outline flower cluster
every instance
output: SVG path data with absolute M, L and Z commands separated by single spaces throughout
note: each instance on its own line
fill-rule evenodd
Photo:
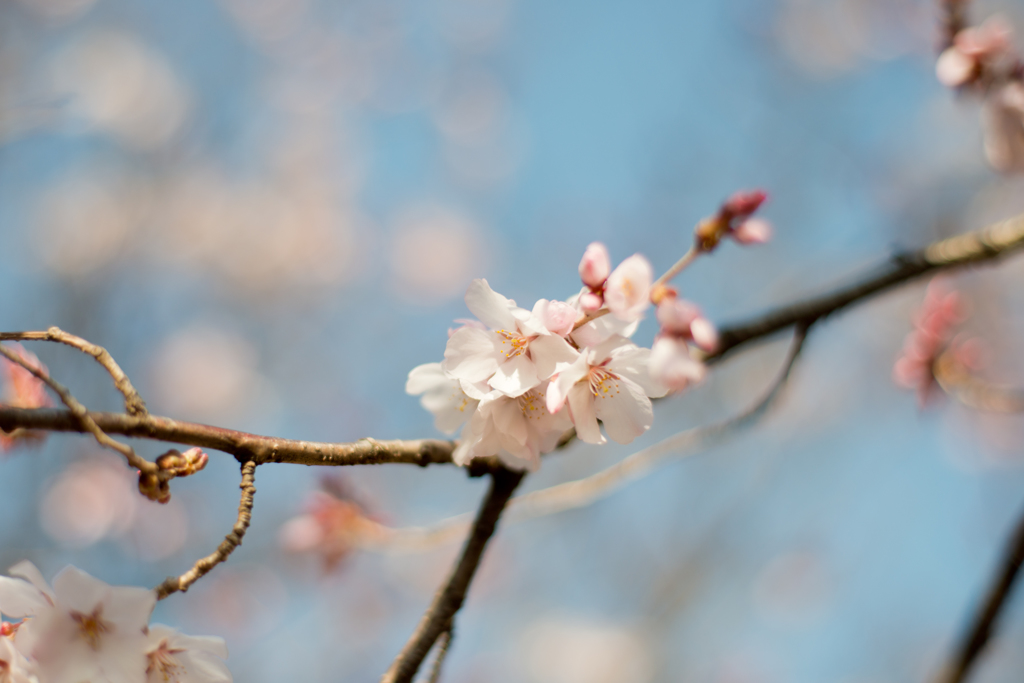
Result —
M 958 292 L 946 289 L 940 281 L 933 281 L 929 284 L 922 307 L 913 318 L 914 330 L 906 336 L 902 354 L 893 367 L 893 380 L 899 386 L 917 391 L 920 404 L 925 405 L 937 386 L 935 373 L 940 358 L 947 354 L 961 366 L 970 368 L 978 365 L 978 345 L 976 340 L 953 339 L 953 329 L 965 320 L 964 305 Z
M 110 586 L 73 567 L 68 567 L 57 575 L 51 588 L 33 564 L 22 562 L 9 569 L 11 577 L 0 577 L 0 612 L 7 618 L 21 621 L 0 623 L 0 681 L 8 683 L 227 683 L 233 680 L 224 662 L 227 652 L 222 639 L 210 637 L 190 637 L 163 625 L 147 623 L 157 598 L 154 591 L 142 588 Z
M 996 15 L 979 26 L 961 29 L 952 38 L 952 44 L 942 52 L 936 63 L 936 74 L 939 81 L 948 87 L 971 91 L 981 96 L 984 102 L 982 121 L 983 127 L 985 154 L 992 167 L 1004 173 L 1024 172 L 1024 65 L 1012 46 L 1013 31 L 1006 21 Z
M 3 398 L 0 405 L 18 408 L 39 408 L 52 406 L 52 402 L 46 391 L 46 385 L 26 369 L 0 356 L 0 378 L 4 387 Z M 21 430 L 8 434 L 0 430 L 0 452 L 8 451 L 20 443 L 39 443 L 45 438 L 45 433 L 28 430 Z M 20 344 L 14 343 L 9 346 L 23 361 L 39 370 L 46 376 L 47 369 L 34 354 L 23 348 Z

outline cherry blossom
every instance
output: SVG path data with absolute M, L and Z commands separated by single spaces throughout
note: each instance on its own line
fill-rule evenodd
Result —
M 653 408 L 649 397 L 660 397 L 666 394 L 668 389 L 652 378 L 648 370 L 650 350 L 640 348 L 624 337 L 614 336 L 595 347 L 586 349 L 572 366 L 562 371 L 553 379 L 547 394 L 546 405 L 550 413 L 558 413 L 567 402 L 577 434 L 585 442 L 599 444 L 607 442 L 597 423 L 600 419 L 609 437 L 618 443 L 629 443 L 649 429 L 653 422 Z
M 453 378 L 444 372 L 441 363 L 429 363 L 418 366 L 410 371 L 406 385 L 406 393 L 413 395 L 423 394 L 420 405 L 435 415 L 435 426 L 443 433 L 452 434 L 472 416 L 478 406 L 478 400 L 469 396 L 463 388 L 464 383 L 477 397 L 482 393 L 486 393 L 486 389 L 473 389 L 471 384 Z
M 32 663 L 28 660 L 17 650 L 9 636 L 0 636 L 0 683 L 34 683 L 38 682 L 36 670 Z
M 448 342 L 442 367 L 449 377 L 472 384 L 483 382 L 511 398 L 521 396 L 551 376 L 563 365 L 567 365 L 575 360 L 577 353 L 563 338 L 546 327 L 542 318 L 548 302 L 542 300 L 530 311 L 517 307 L 515 302 L 493 291 L 485 280 L 477 279 L 470 285 L 465 298 L 467 306 L 488 329 L 466 326 L 454 332 Z
M 993 168 L 1004 173 L 1013 173 L 1024 172 L 1024 85 L 1015 80 L 995 88 L 985 97 L 982 119 L 982 126 L 986 158 Z
M 605 245 L 599 242 L 592 242 L 586 249 L 578 268 L 580 277 L 584 285 L 592 289 L 600 289 L 608 277 L 611 270 L 609 253 Z
M 224 661 L 228 655 L 226 646 L 222 638 L 206 636 L 189 636 L 163 625 L 155 624 L 149 627 L 146 651 L 146 683 L 231 683 L 232 677 Z
M 959 87 L 972 82 L 980 77 L 986 68 L 991 69 L 1002 59 L 1010 56 L 1013 30 L 1004 18 L 995 15 L 979 26 L 966 28 L 958 32 L 953 40 L 953 44 L 941 53 L 936 63 L 936 74 L 939 81 L 948 87 Z
M 964 366 L 971 367 L 977 364 L 977 344 L 972 340 L 961 341 L 952 338 L 952 330 L 965 319 L 964 305 L 958 292 L 948 289 L 941 281 L 933 280 L 928 286 L 922 307 L 913 318 L 914 330 L 906 337 L 902 354 L 895 364 L 893 370 L 893 379 L 896 384 L 907 389 L 916 389 L 920 405 L 926 405 L 937 385 L 934 373 L 935 365 L 941 354 L 949 352 Z
M 701 252 L 709 252 L 715 249 L 723 238 L 729 237 L 742 244 L 754 244 L 766 242 L 770 239 L 772 232 L 770 224 L 762 219 L 751 217 L 767 199 L 767 194 L 760 190 L 736 192 L 723 203 L 716 214 L 701 221 L 695 229 L 696 249 Z
M 47 392 L 45 384 L 26 369 L 0 356 L 0 373 L 4 386 L 3 398 L 0 404 L 20 408 L 30 408 L 51 407 L 53 403 Z M 9 450 L 21 442 L 40 442 L 46 437 L 43 432 L 19 430 L 16 437 L 6 434 L 0 429 L 0 453 Z M 13 343 L 9 346 L 23 361 L 40 370 L 45 376 L 48 372 L 46 366 L 41 363 L 36 355 L 25 349 L 21 344 Z
M 656 339 L 652 347 L 649 363 L 651 375 L 673 391 L 682 391 L 703 380 L 706 372 L 704 364 L 693 358 L 690 348 L 684 339 L 677 337 L 663 335 Z
M 629 321 L 637 320 L 650 304 L 650 292 L 653 281 L 653 270 L 650 263 L 642 255 L 636 254 L 624 260 L 609 276 L 604 286 L 604 303 L 614 315 L 622 320 Z
M 545 396 L 550 383 L 546 382 L 516 397 L 511 397 L 494 390 L 483 397 L 476 412 L 463 430 L 460 442 L 453 454 L 453 460 L 457 465 L 467 466 L 473 459 L 495 455 L 509 468 L 535 471 L 540 466 L 540 455 L 554 450 L 559 440 L 572 425 L 570 419 L 563 413 L 553 414 L 547 409 Z

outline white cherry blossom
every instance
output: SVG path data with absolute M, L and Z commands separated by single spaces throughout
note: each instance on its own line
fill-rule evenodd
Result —
M 16 644 L 37 666 L 40 680 L 46 683 L 137 683 L 145 669 L 146 626 L 157 597 L 152 590 L 134 587 L 112 587 L 73 567 L 67 567 L 55 578 L 52 591 L 35 568 L 26 562 L 13 567 L 11 572 L 29 580 L 8 579 L 0 583 L 0 609 L 12 616 L 32 616 L 17 631 Z
M 413 395 L 422 394 L 421 405 L 435 415 L 435 426 L 444 433 L 452 434 L 472 416 L 477 407 L 481 393 L 486 393 L 486 389 L 474 391 L 472 385 L 451 377 L 444 372 L 441 363 L 428 363 L 418 366 L 410 371 L 406 385 L 406 393 Z M 470 397 L 463 388 L 464 383 L 477 398 Z
M 641 254 L 635 254 L 620 263 L 607 279 L 604 291 L 604 302 L 608 309 L 616 316 L 624 320 L 631 321 L 639 319 L 650 303 L 650 291 L 653 281 L 653 267 Z
M 164 625 L 154 624 L 149 629 L 146 653 L 146 683 L 231 683 L 232 677 L 224 661 L 228 655 L 223 638 L 188 636 Z
M 652 348 L 649 363 L 650 372 L 653 377 L 673 391 L 681 391 L 703 380 L 706 370 L 704 364 L 693 358 L 689 347 L 684 339 L 669 335 L 664 335 L 656 339 Z
M 10 636 L 0 636 L 0 683 L 37 683 L 35 667 L 16 649 Z
M 547 410 L 545 396 L 548 386 L 547 382 L 516 397 L 510 397 L 495 390 L 483 397 L 476 412 L 462 432 L 460 443 L 453 454 L 453 462 L 464 467 L 477 457 L 497 456 L 509 468 L 535 471 L 540 466 L 540 455 L 554 449 L 562 435 L 573 425 L 565 414 L 552 414 Z
M 551 376 L 562 366 L 566 366 L 575 360 L 577 353 L 560 335 L 552 333 L 545 325 L 542 316 L 548 302 L 541 300 L 532 312 L 516 306 L 515 302 L 493 291 L 485 280 L 477 279 L 470 285 L 465 298 L 467 306 L 488 329 L 484 330 L 471 326 L 466 326 L 454 332 L 448 342 L 442 367 L 450 377 L 472 384 L 483 382 L 507 396 L 515 398 L 524 394 Z
M 609 437 L 619 443 L 629 443 L 649 429 L 653 422 L 653 410 L 650 398 L 664 396 L 668 389 L 652 378 L 648 369 L 650 350 L 638 347 L 623 336 L 613 336 L 597 346 L 585 349 L 574 364 L 553 378 L 547 394 L 547 407 L 550 412 L 559 413 L 567 401 L 577 435 L 585 442 L 599 444 L 607 442 L 598 424 L 600 419 Z

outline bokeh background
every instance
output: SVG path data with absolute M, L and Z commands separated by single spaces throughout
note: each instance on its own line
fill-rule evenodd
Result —
M 328 441 L 435 436 L 431 416 L 402 390 L 409 368 L 441 358 L 451 319 L 467 316 L 461 294 L 475 276 L 523 304 L 576 293 L 578 260 L 589 241 L 604 240 L 616 261 L 641 251 L 663 270 L 686 249 L 692 225 L 736 188 L 764 186 L 778 237 L 763 248 L 724 247 L 688 270 L 678 283 L 715 321 L 726 323 L 841 282 L 893 252 L 1024 210 L 1024 183 L 995 175 L 983 165 L 976 103 L 951 96 L 933 78 L 936 9 L 926 0 L 558 0 L 1 0 L 0 22 L 0 328 L 14 330 L 59 326 L 109 348 L 156 413 L 279 436 Z M 544 683 L 880 683 L 924 680 L 933 672 L 991 573 L 1005 535 L 1024 505 L 1020 418 L 980 416 L 941 401 L 924 411 L 890 382 L 891 367 L 924 290 L 918 283 L 816 327 L 784 402 L 763 424 L 700 456 L 673 463 L 590 507 L 501 528 L 461 615 L 442 680 Z M 299 466 L 261 466 L 252 528 L 241 550 L 190 591 L 159 604 L 155 620 L 227 639 L 236 681 L 375 681 L 405 640 L 456 553 L 457 543 L 420 553 L 354 552 L 327 574 L 316 557 L 284 553 L 277 538 L 281 525 L 298 513 L 324 473 Z M 0 565 L 30 558 L 49 576 L 70 562 L 111 583 L 154 585 L 210 551 L 233 523 L 239 477 L 233 458 L 214 452 L 204 474 L 174 483 L 172 503 L 162 507 L 139 498 L 124 465 L 82 437 L 56 436 L 41 449 L 13 452 L 0 463 Z M 578 445 L 547 460 L 527 490 L 586 475 L 663 436 L 735 413 L 761 394 L 785 355 L 781 338 L 722 363 L 702 388 L 659 404 L 653 431 L 630 447 Z M 486 486 L 456 469 L 385 466 L 344 471 L 345 482 L 375 518 L 393 526 L 424 525 L 474 508 Z M 985 339 L 989 377 L 1023 385 L 1024 257 L 952 279 L 973 303 L 969 331 Z M 117 409 L 118 397 L 98 368 L 70 349 L 32 346 L 54 374 L 94 409 Z M 1016 597 L 976 681 L 1016 683 L 1024 671 L 1024 598 Z M 973 6 L 978 19 L 999 10 L 1024 27 L 1021 3 L 985 2 Z

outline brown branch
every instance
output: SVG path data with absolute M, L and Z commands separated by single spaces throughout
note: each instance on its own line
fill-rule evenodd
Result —
M 995 260 L 1024 246 L 1024 215 L 1020 215 L 983 229 L 963 234 L 936 242 L 918 251 L 895 256 L 890 262 L 876 269 L 873 273 L 826 294 L 776 308 L 749 321 L 723 328 L 720 332 L 718 349 L 706 359 L 709 363 L 718 360 L 737 348 L 750 342 L 768 337 L 775 333 L 799 323 L 808 325 L 861 301 L 927 274 Z
M 142 472 L 154 474 L 159 470 L 156 465 L 136 454 L 132 448 L 109 437 L 97 424 L 87 409 L 72 395 L 68 389 L 47 374 L 23 359 L 18 355 L 0 343 L 0 355 L 23 368 L 45 384 L 58 395 L 70 412 L 79 431 L 90 433 L 100 445 L 119 452 L 125 457 L 129 464 Z M 9 432 L 13 430 L 3 429 Z
M 161 600 L 178 591 L 185 592 L 194 583 L 209 572 L 217 565 L 226 561 L 228 557 L 242 542 L 250 523 L 256 489 L 254 483 L 256 463 L 250 460 L 243 463 L 241 467 L 242 476 L 240 485 L 241 495 L 236 522 L 230 532 L 213 553 L 197 561 L 190 570 L 177 577 L 169 577 L 154 589 Z
M 1002 561 L 993 577 L 984 600 L 972 616 L 968 626 L 955 648 L 953 656 L 946 666 L 935 679 L 935 683 L 960 683 L 966 679 L 992 636 L 998 617 L 1008 601 L 1014 584 L 1024 560 L 1024 514 L 1018 520 L 1006 546 Z
M 0 333 L 0 341 L 9 340 L 30 341 L 34 340 L 58 342 L 72 347 L 94 358 L 110 375 L 114 382 L 115 386 L 122 394 L 125 400 L 125 407 L 128 414 L 144 416 L 148 413 L 144 402 L 126 375 L 110 354 L 102 347 L 91 343 L 86 340 L 66 332 L 54 326 L 45 331 L 20 332 Z
M 491 473 L 492 481 L 460 556 L 445 582 L 435 595 L 434 599 L 407 643 L 382 678 L 380 683 L 409 683 L 420 667 L 434 644 L 443 633 L 451 629 L 454 617 L 463 604 L 469 586 L 474 576 L 487 543 L 495 531 L 498 520 L 512 494 L 526 473 L 507 470 L 498 470 Z
M 939 241 L 919 251 L 895 257 L 891 262 L 852 284 L 821 296 L 776 308 L 747 322 L 722 328 L 718 350 L 705 359 L 714 363 L 741 347 L 796 325 L 809 326 L 819 320 L 879 293 L 927 274 L 995 260 L 1024 246 L 1024 214 L 983 229 Z M 312 465 L 347 465 L 401 463 L 420 465 L 450 464 L 455 442 L 446 440 L 378 441 L 369 439 L 339 444 L 286 440 L 153 416 L 88 412 L 88 416 L 105 432 L 220 450 L 260 464 L 272 462 Z M 75 417 L 65 411 L 50 409 L 20 409 L 0 406 L 0 428 L 9 432 L 18 428 L 75 432 L 88 432 Z M 477 476 L 501 470 L 500 462 L 495 458 L 473 461 L 469 469 L 472 475 Z M 570 433 L 561 445 L 572 442 Z

